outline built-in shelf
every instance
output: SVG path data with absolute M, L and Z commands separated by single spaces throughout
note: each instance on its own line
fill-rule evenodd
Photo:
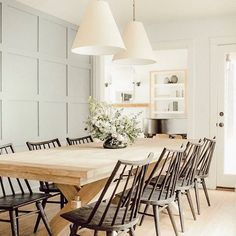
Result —
M 169 117 L 175 118 L 184 117 L 186 113 L 186 93 L 187 95 L 186 86 L 186 70 L 177 70 L 175 71 L 159 71 L 151 72 L 151 78 L 150 89 L 151 93 L 150 100 L 150 113 L 151 117 L 171 118 Z
M 130 108 L 143 107 L 149 107 L 149 104 L 147 103 L 119 103 L 117 104 L 112 104 L 112 106 L 120 108 L 128 108 L 126 107 Z
M 185 100 L 184 97 L 157 97 L 153 99 L 156 101 L 184 101 Z
M 169 83 L 163 84 L 159 83 L 161 84 L 155 84 L 155 87 L 183 87 L 186 85 L 183 83 Z
M 184 114 L 184 111 L 154 111 L 156 112 L 152 112 L 155 114 Z

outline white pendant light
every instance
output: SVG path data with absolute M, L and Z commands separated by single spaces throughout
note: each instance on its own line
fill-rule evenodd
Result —
M 123 35 L 123 39 L 127 50 L 123 50 L 114 55 L 113 60 L 114 63 L 126 65 L 144 65 L 156 63 L 156 59 L 147 35 L 143 25 L 141 22 L 135 21 L 135 1 L 133 0 L 133 21 L 129 22 L 125 29 Z
M 125 48 L 123 41 L 111 11 L 107 2 L 102 0 L 93 0 L 90 4 L 85 15 L 79 28 L 75 39 L 72 48 L 72 52 L 75 53 L 85 55 L 112 55 Z

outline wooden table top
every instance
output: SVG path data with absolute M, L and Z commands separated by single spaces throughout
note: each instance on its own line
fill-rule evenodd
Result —
M 52 181 L 59 184 L 78 185 L 83 185 L 109 176 L 117 161 L 118 160 L 140 160 L 146 158 L 151 151 L 155 156 L 154 162 L 157 159 L 164 147 L 175 149 L 179 149 L 182 143 L 187 142 L 183 140 L 171 139 L 139 139 L 134 144 L 123 149 L 105 149 L 102 147 L 102 143 L 94 143 L 84 144 L 77 146 L 66 146 L 54 149 L 34 151 L 29 151 L 0 156 L 0 175 L 5 176 L 32 179 L 30 180 Z

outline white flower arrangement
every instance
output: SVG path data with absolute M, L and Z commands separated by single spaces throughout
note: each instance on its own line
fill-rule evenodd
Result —
M 137 127 L 139 124 L 138 117 L 140 113 L 132 115 L 126 115 L 122 114 L 123 109 L 117 109 L 110 105 L 104 102 L 99 102 L 95 100 L 90 97 L 89 100 L 89 114 L 88 119 L 86 123 L 88 131 L 89 131 L 93 138 L 98 139 L 104 141 L 111 138 L 119 141 L 126 144 L 134 142 L 137 137 L 141 134 L 141 129 Z

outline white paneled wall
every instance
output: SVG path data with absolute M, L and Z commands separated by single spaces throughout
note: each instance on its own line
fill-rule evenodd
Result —
M 34 141 L 54 138 L 58 137 L 64 144 L 66 136 L 75 137 L 85 135 L 85 123 L 88 113 L 87 100 L 91 93 L 91 83 L 92 69 L 91 58 L 87 56 L 80 56 L 72 54 L 70 50 L 73 40 L 75 36 L 77 27 L 71 24 L 50 16 L 11 0 L 0 0 L 0 39 L 2 39 L 0 45 L 0 144 L 12 142 L 17 149 L 21 150 L 25 149 L 25 142 L 29 140 Z

